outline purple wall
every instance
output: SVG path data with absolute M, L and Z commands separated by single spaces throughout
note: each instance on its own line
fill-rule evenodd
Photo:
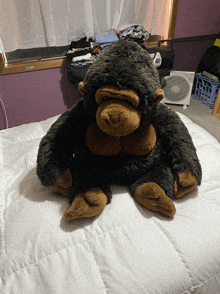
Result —
M 220 13 L 219 15 L 220 8 L 220 4 L 219 0 L 178 0 L 177 20 L 175 30 L 175 38 L 189 37 L 194 36 L 199 36 L 213 34 L 217 34 L 220 30 Z
M 191 71 L 196 72 L 197 70 L 198 65 L 202 57 L 202 56 L 207 49 L 209 47 L 214 44 L 215 39 L 208 39 L 210 40 L 194 41 L 183 42 L 177 43 L 173 43 L 173 48 L 175 52 L 174 67 L 173 69 L 179 71 Z
M 214 34 L 218 34 L 220 30 L 220 18 L 219 11 L 220 5 L 219 0 L 178 0 L 178 5 L 176 25 L 175 32 L 175 38 L 191 37 L 196 36 L 209 35 Z M 215 39 L 209 39 L 209 40 L 182 42 L 173 42 L 173 48 L 175 52 L 174 70 L 187 71 L 196 71 L 198 65 L 204 52 L 213 44 Z
M 40 121 L 64 112 L 65 110 L 74 105 L 79 97 L 78 92 L 68 81 L 67 76 L 66 67 L 58 68 L 10 75 L 0 76 L 0 94 L 6 109 L 9 123 L 9 127 L 15 126 L 36 121 Z M 1 107 L 0 116 L 0 129 L 4 128 L 5 124 L 2 116 L 3 112 Z

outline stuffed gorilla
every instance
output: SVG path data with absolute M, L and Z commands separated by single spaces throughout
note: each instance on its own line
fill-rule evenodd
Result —
M 138 203 L 150 210 L 155 211 L 169 217 L 173 217 L 176 210 L 172 199 L 181 197 L 195 188 L 201 181 L 201 167 L 191 138 L 187 129 L 177 114 L 159 102 L 165 96 L 160 87 L 159 77 L 148 52 L 132 41 L 121 40 L 112 44 L 100 55 L 87 72 L 84 81 L 79 83 L 79 90 L 81 97 L 75 106 L 63 113 L 51 127 L 40 143 L 37 161 L 37 173 L 41 183 L 59 194 L 69 197 L 70 203 L 64 214 L 64 219 L 71 220 L 81 218 L 88 218 L 100 214 L 104 208 L 111 200 L 112 195 L 110 187 L 111 184 L 119 184 L 127 187 L 130 193 Z

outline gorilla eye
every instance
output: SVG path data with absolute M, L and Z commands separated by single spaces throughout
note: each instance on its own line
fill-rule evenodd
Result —
M 132 102 L 127 100 L 122 100 L 125 102 L 133 107 L 134 107 L 134 106 Z
M 111 100 L 113 99 L 110 97 L 103 97 L 102 100 L 102 102 L 105 102 Z

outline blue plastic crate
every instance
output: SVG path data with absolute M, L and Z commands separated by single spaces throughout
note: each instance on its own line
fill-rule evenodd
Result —
M 214 107 L 216 96 L 217 98 L 218 91 L 220 86 L 220 82 L 217 82 L 213 81 L 206 77 L 201 74 L 203 73 L 199 73 L 196 75 L 197 79 L 196 84 L 195 93 L 193 97 L 198 100 L 204 103 L 208 106 L 210 107 Z

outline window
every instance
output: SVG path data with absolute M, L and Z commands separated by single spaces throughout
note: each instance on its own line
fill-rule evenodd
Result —
M 134 24 L 141 24 L 152 34 L 147 43 L 157 44 L 157 41 L 168 37 L 169 22 L 172 2 L 178 2 L 175 0 L 130 0 L 126 1 L 122 0 L 99 0 L 95 1 L 87 0 L 82 1 L 74 0 L 50 0 L 34 1 L 23 0 L 19 6 L 16 6 L 14 0 L 9 0 L 2 4 L 3 12 L 3 16 L 0 20 L 2 28 L 2 46 L 0 64 L 0 70 L 4 74 L 43 69 L 46 68 L 59 67 L 68 63 L 65 57 L 67 48 L 71 41 L 86 36 L 90 36 L 102 33 L 111 28 L 124 28 Z

